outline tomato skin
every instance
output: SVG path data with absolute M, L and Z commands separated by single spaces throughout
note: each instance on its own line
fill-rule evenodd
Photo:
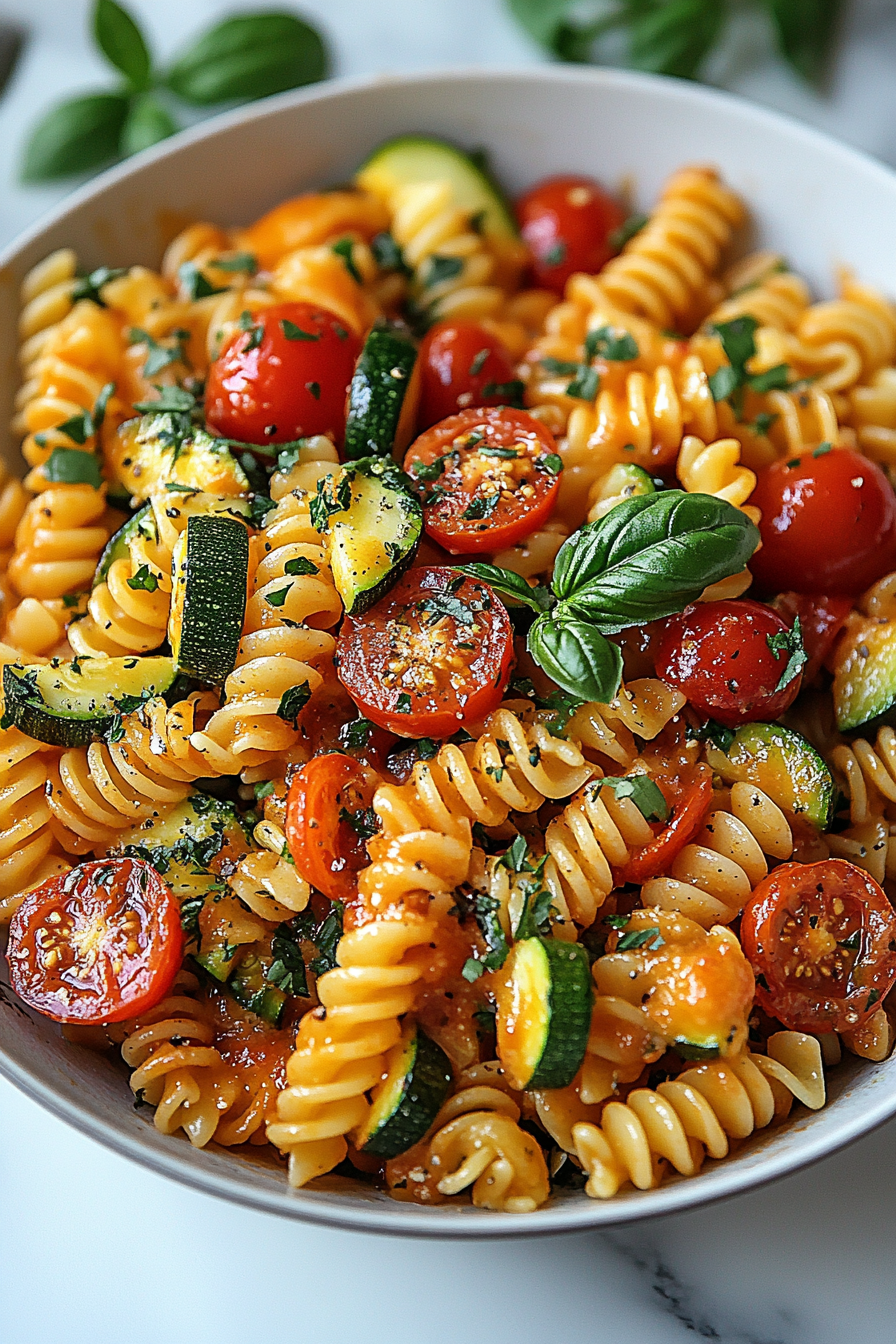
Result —
M 672 808 L 671 820 L 660 830 L 653 842 L 634 852 L 628 862 L 613 874 L 617 885 L 635 884 L 640 885 L 667 871 L 676 856 L 701 828 L 712 801 L 712 773 L 706 765 L 696 765 L 689 777 L 676 787 L 660 785 Z
M 329 311 L 307 303 L 282 303 L 253 315 L 254 326 L 264 332 L 258 345 L 252 331 L 233 334 L 210 367 L 206 391 L 206 416 L 209 427 L 226 437 L 250 444 L 281 443 L 316 434 L 330 434 L 340 443 L 345 431 L 347 391 L 361 347 L 360 340 Z M 289 322 L 315 339 L 287 339 L 282 323 Z
M 816 456 L 809 448 L 797 458 L 772 464 L 760 472 L 750 502 L 760 508 L 762 547 L 749 563 L 755 581 L 764 594 L 792 590 L 804 593 L 855 596 L 896 566 L 896 497 L 881 468 L 857 451 L 839 447 Z
M 469 409 L 440 422 L 421 435 L 409 448 L 403 469 L 419 487 L 424 506 L 424 526 L 429 537 L 452 554 L 493 553 L 517 544 L 549 518 L 559 493 L 560 475 L 545 463 L 560 467 L 553 434 L 542 424 L 524 411 L 502 407 Z M 471 518 L 463 516 L 470 509 L 497 494 L 499 502 L 491 512 Z M 442 458 L 442 469 L 434 479 L 421 476 L 421 471 L 430 467 Z M 516 459 L 487 455 L 516 450 Z
M 678 616 L 670 618 L 656 652 L 656 675 L 685 694 L 694 708 L 726 726 L 735 727 L 745 722 L 776 719 L 794 701 L 803 680 L 799 673 L 780 689 L 776 689 L 790 657 L 786 651 L 773 652 L 767 640 L 788 633 L 789 628 L 778 613 L 758 602 L 743 600 L 697 603 Z
M 311 758 L 291 780 L 287 798 L 286 833 L 289 850 L 302 877 L 332 900 L 350 902 L 356 894 L 356 873 L 368 863 L 365 845 L 350 824 L 340 816 L 343 809 L 354 812 L 369 805 L 373 791 L 363 767 L 351 757 L 338 751 Z
M 537 184 L 517 202 L 516 213 L 522 234 L 532 253 L 532 273 L 536 284 L 562 295 L 567 279 L 575 272 L 595 273 L 601 269 L 614 253 L 608 237 L 625 222 L 625 211 L 594 179 L 573 175 L 550 177 Z
M 778 867 L 755 889 L 741 916 L 741 943 L 757 977 L 756 998 L 761 1007 L 793 1031 L 816 1032 L 853 1030 L 868 1019 L 896 981 L 896 914 L 882 889 L 867 873 L 842 859 L 829 859 L 812 864 L 787 863 Z M 842 945 L 858 934 L 860 940 L 855 959 Z
M 500 387 L 514 380 L 515 373 L 511 356 L 501 342 L 483 326 L 473 322 L 437 323 L 428 332 L 420 347 L 421 395 L 417 427 L 422 431 L 442 420 L 470 407 L 497 406 L 507 402 L 507 391 L 486 391 L 490 387 Z
M 468 722 L 481 719 L 498 706 L 509 678 L 513 649 L 512 629 L 506 609 L 484 583 L 458 575 L 447 567 L 411 569 L 382 600 L 360 617 L 346 616 L 337 646 L 338 676 L 364 716 L 400 737 L 449 738 Z M 451 615 L 439 617 L 439 598 L 460 604 L 470 615 L 460 622 Z M 398 708 L 400 697 L 405 697 L 406 713 Z M 396 662 L 406 665 L 399 671 L 393 670 Z
M 844 597 L 784 592 L 775 599 L 774 609 L 780 613 L 788 625 L 792 626 L 794 619 L 799 617 L 804 646 L 807 656 L 807 663 L 803 670 L 803 685 L 811 683 L 825 662 L 846 622 L 853 605 L 850 598 Z
M 182 963 L 184 942 L 179 905 L 168 886 L 149 863 L 128 858 L 110 858 L 81 864 L 69 872 L 49 879 L 27 894 L 11 920 L 7 953 L 12 988 L 28 1006 L 57 1021 L 94 1025 L 137 1017 L 166 996 Z

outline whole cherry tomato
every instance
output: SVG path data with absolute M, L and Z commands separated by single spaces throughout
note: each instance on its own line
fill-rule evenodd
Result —
M 182 961 L 184 940 L 178 903 L 167 885 L 149 863 L 127 858 L 110 858 L 82 864 L 62 875 L 51 878 L 28 893 L 12 918 L 7 952 L 12 988 L 26 1004 L 56 1021 L 97 1024 L 137 1017 L 167 995 Z
M 799 656 L 803 649 L 798 636 L 773 609 L 750 599 L 696 604 L 669 620 L 656 652 L 656 674 L 666 683 L 679 689 L 697 710 L 729 727 L 756 720 L 770 720 L 779 717 L 795 699 L 801 684 Z
M 855 450 L 822 446 L 787 461 L 776 462 L 760 472 L 750 503 L 760 507 L 762 547 L 749 562 L 755 581 L 763 592 L 775 593 L 788 590 L 829 595 L 856 595 L 896 567 L 896 496 L 881 468 Z
M 411 569 L 382 600 L 361 616 L 346 616 L 337 646 L 338 676 L 364 716 L 401 737 L 448 738 L 469 722 L 482 718 L 498 706 L 509 677 L 512 654 L 512 630 L 506 609 L 487 586 L 444 567 Z
M 223 436 L 248 444 L 281 443 L 316 434 L 328 434 L 340 442 L 345 430 L 347 392 L 361 347 L 359 339 L 332 313 L 308 303 L 283 303 L 257 313 L 229 338 L 209 371 L 206 392 L 206 416 L 209 426 Z
M 420 347 L 421 396 L 417 422 L 421 431 L 470 407 L 505 405 L 511 397 L 514 369 L 510 354 L 496 337 L 479 324 L 472 322 L 439 323 L 430 329 Z
M 896 914 L 883 890 L 866 872 L 839 858 L 811 864 L 790 863 L 779 866 L 756 888 L 742 913 L 741 942 L 757 976 L 756 996 L 758 1004 L 788 1028 L 809 1033 L 852 1030 L 863 1023 L 896 982 Z
M 444 420 L 425 432 L 408 449 L 403 468 L 420 487 L 427 535 L 452 554 L 495 552 L 517 543 L 534 531 L 551 515 L 559 490 L 559 475 L 562 465 L 553 436 L 544 425 L 526 412 L 504 407 L 468 410 Z
M 346 754 L 336 752 L 311 758 L 291 780 L 287 799 L 286 830 L 287 842 L 298 871 L 306 881 L 333 900 L 350 901 L 355 893 L 357 872 L 369 862 L 357 818 L 369 807 L 373 792 L 368 775 L 358 762 Z
M 531 251 L 533 278 L 538 285 L 562 294 L 567 280 L 575 272 L 596 273 L 615 253 L 609 236 L 624 223 L 625 213 L 616 200 L 592 178 L 570 175 L 547 178 L 531 189 L 517 203 L 516 212 L 522 234 Z

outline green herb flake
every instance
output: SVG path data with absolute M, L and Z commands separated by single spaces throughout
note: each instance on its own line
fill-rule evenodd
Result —
M 311 693 L 309 683 L 306 681 L 283 691 L 277 710 L 277 715 L 295 729 L 298 729 L 298 716 L 308 701 Z
M 575 398 L 588 401 L 593 401 L 597 395 L 600 387 L 600 377 L 597 371 L 589 366 L 582 365 L 578 367 L 577 376 L 565 387 L 566 395 Z
M 331 245 L 331 251 L 342 259 L 347 271 L 353 280 L 358 284 L 362 284 L 362 277 L 354 261 L 354 245 L 351 238 L 346 237 Z
M 801 671 L 808 661 L 803 641 L 799 616 L 794 619 L 793 627 L 789 630 L 778 631 L 774 634 L 766 636 L 768 647 L 777 660 L 782 654 L 787 656 L 787 661 L 775 689 L 776 693 L 788 686 Z
M 285 562 L 284 571 L 285 575 L 296 576 L 313 575 L 319 573 L 319 567 L 312 561 L 305 557 L 296 557 Z
M 649 215 L 641 213 L 636 213 L 629 216 L 624 223 L 610 233 L 607 240 L 610 247 L 616 253 L 620 252 L 631 239 L 635 237 L 649 222 Z
M 669 807 L 662 792 L 656 783 L 645 774 L 634 774 L 622 777 L 606 777 L 598 783 L 598 787 L 609 787 L 618 800 L 630 799 L 647 821 L 666 821 L 669 815 Z
M 149 569 L 148 565 L 144 564 L 127 580 L 127 586 L 134 590 L 143 590 L 152 593 L 158 589 L 159 583 L 157 576 Z
M 495 511 L 500 501 L 500 493 L 496 491 L 488 495 L 475 495 L 461 516 L 464 520 L 483 520 L 489 518 Z
M 407 714 L 412 712 L 412 704 L 410 695 L 406 692 L 402 692 L 398 694 L 395 705 L 395 712 Z
M 224 288 L 214 286 L 193 261 L 187 261 L 180 266 L 178 272 L 179 281 L 189 299 L 194 301 L 226 292 Z
M 215 268 L 229 273 L 244 274 L 251 277 L 255 275 L 259 269 L 257 256 L 247 252 L 239 252 L 230 257 L 217 258 L 212 264 Z
M 290 341 L 318 341 L 320 338 L 320 333 L 315 333 L 309 332 L 303 329 L 289 319 L 280 319 L 279 325 L 285 338 Z
M 102 484 L 102 477 L 98 458 L 91 452 L 58 447 L 53 450 L 43 467 L 44 476 L 50 483 L 87 484 L 98 490 Z
M 648 950 L 658 950 L 665 942 L 657 925 L 646 929 L 633 931 L 622 935 L 619 939 L 616 950 L 621 952 L 640 949 L 646 945 Z
M 627 331 L 615 329 L 607 325 L 588 332 L 585 342 L 585 351 L 588 359 L 600 358 L 609 362 L 628 362 L 638 358 L 639 350 L 634 337 Z
M 280 608 L 283 606 L 293 585 L 288 583 L 285 587 L 274 592 L 265 595 L 265 600 L 271 607 Z
M 490 349 L 487 347 L 478 351 L 471 362 L 469 369 L 469 376 L 474 377 L 478 376 L 481 372 L 486 361 L 491 353 Z

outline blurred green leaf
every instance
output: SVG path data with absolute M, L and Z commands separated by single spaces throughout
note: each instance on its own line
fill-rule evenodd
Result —
M 96 43 L 113 67 L 123 74 L 135 91 L 144 91 L 149 87 L 151 74 L 151 57 L 141 30 L 131 15 L 114 0 L 96 0 L 93 16 L 93 30 Z
M 158 100 L 154 94 L 148 93 L 134 99 L 122 131 L 120 143 L 120 151 L 123 156 L 128 156 L 150 147 L 176 133 L 180 128 L 170 113 Z
M 125 95 L 104 93 L 86 95 L 64 102 L 51 109 L 36 125 L 27 143 L 20 170 L 20 177 L 23 182 L 30 183 L 63 178 L 101 167 L 118 156 L 120 138 L 129 107 L 129 100 Z
M 632 22 L 630 32 L 630 64 L 637 69 L 692 79 L 696 77 L 704 60 L 717 41 L 727 16 L 727 6 L 723 0 L 666 0 Z
M 279 11 L 231 17 L 212 28 L 183 53 L 170 70 L 166 81 L 170 89 L 189 103 L 200 106 L 229 101 L 253 100 L 317 81 L 326 75 L 329 63 L 323 40 L 316 30 L 294 15 Z
M 573 0 L 508 0 L 508 6 L 511 12 L 518 21 L 536 41 L 550 49 L 554 49 L 557 35 L 561 27 L 569 27 L 563 23 L 567 12 L 572 8 Z
M 823 80 L 829 66 L 844 9 L 843 0 L 766 0 L 775 27 L 780 50 L 792 67 L 806 80 L 816 84 Z

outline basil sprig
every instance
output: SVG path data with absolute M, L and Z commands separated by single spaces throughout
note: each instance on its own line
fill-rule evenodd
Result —
M 167 71 L 156 67 L 146 38 L 132 15 L 116 0 L 94 0 L 91 30 L 95 45 L 122 80 L 113 90 L 89 93 L 56 105 L 34 127 L 25 148 L 20 174 L 24 182 L 48 181 L 86 172 L 150 147 L 181 129 L 169 106 L 173 96 L 194 107 L 256 99 L 320 80 L 328 73 L 328 54 L 318 31 L 292 13 L 275 11 L 232 15 L 208 30 L 184 51 Z
M 587 524 L 565 542 L 557 556 L 551 588 L 532 588 L 515 574 L 488 564 L 474 563 L 456 567 L 486 583 L 500 596 L 528 605 L 539 614 L 529 630 L 527 647 L 534 660 L 561 688 L 583 700 L 610 703 L 620 687 L 622 668 L 621 651 L 605 636 L 680 612 L 708 587 L 744 569 L 760 540 L 757 528 L 746 515 L 722 499 L 703 494 L 670 490 L 624 500 L 598 521 Z

